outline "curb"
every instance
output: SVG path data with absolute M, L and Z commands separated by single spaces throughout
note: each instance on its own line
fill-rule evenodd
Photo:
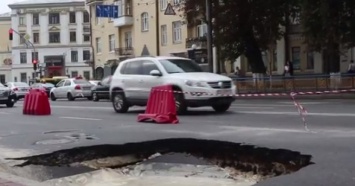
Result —
M 0 186 L 49 186 L 49 185 L 39 182 L 25 178 L 21 177 L 6 173 L 2 172 L 0 172 Z

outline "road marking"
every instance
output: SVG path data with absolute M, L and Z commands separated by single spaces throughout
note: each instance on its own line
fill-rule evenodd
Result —
M 299 102 L 303 105 L 310 105 L 325 104 L 330 104 L 330 102 L 305 102 L 301 101 Z M 277 103 L 286 104 L 290 104 L 290 102 L 279 102 Z
M 294 107 L 293 101 L 292 103 L 290 100 L 289 105 L 281 104 L 252 104 L 254 103 L 246 104 L 232 104 L 232 106 L 247 106 L 262 107 L 290 107 L 290 106 Z
M 74 117 L 59 117 L 59 118 L 63 119 L 67 119 L 82 120 L 86 120 L 95 121 L 99 121 L 103 119 L 93 118 L 88 118 Z
M 99 109 L 103 109 L 107 110 L 105 109 L 109 110 L 108 109 L 112 110 L 112 107 L 101 107 L 85 106 L 65 106 L 51 105 L 51 108 L 58 108 L 73 109 L 93 109 L 91 110 Z M 17 106 L 21 106 L 23 105 L 19 105 Z
M 299 113 L 297 111 L 293 112 L 276 112 L 258 111 L 239 111 L 236 113 L 248 114 L 252 114 L 269 115 L 299 115 Z M 355 117 L 355 114 L 353 113 L 307 113 L 307 115 L 312 116 L 317 116 L 334 117 Z

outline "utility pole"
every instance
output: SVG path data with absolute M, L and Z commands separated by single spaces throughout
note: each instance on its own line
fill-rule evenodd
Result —
M 35 59 L 32 59 L 32 63 L 36 62 L 37 63 L 38 63 L 38 60 L 36 54 L 36 49 L 33 43 L 25 38 L 17 31 L 11 28 L 10 27 L 9 33 L 15 33 L 21 38 L 19 39 L 23 39 L 29 44 L 30 44 L 33 50 L 33 58 Z M 34 70 L 34 79 L 38 78 L 37 77 L 37 73 L 36 70 Z M 38 65 L 38 64 L 34 64 L 37 65 Z M 34 68 L 36 69 L 38 68 Z
M 212 26 L 212 1 L 210 0 L 206 0 L 206 11 L 207 29 L 207 52 L 208 58 L 207 56 L 208 61 L 209 71 L 212 72 L 213 72 L 214 65 L 213 64 L 213 43 Z

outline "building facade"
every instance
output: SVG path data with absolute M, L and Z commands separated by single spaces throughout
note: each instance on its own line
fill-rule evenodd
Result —
M 85 2 L 74 0 L 49 0 L 44 3 L 37 3 L 31 0 L 9 5 L 12 11 L 11 20 L 11 27 L 14 31 L 12 43 L 12 81 L 20 81 L 25 82 L 39 75 L 46 77 L 70 75 L 68 76 L 76 76 L 81 75 L 87 78 L 92 78 L 92 52 L 90 32 L 90 18 L 88 13 L 85 8 Z M 34 74 L 32 61 L 37 61 L 39 65 L 39 70 Z
M 11 41 L 7 38 L 9 38 L 8 34 L 9 30 L 11 27 L 11 13 L 6 13 L 8 14 L 4 14 L 0 15 L 0 38 L 4 38 L 0 40 L 0 83 L 4 83 L 11 80 L 11 76 L 12 56 L 11 51 Z

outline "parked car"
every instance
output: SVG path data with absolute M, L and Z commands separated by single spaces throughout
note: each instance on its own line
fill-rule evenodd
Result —
M 204 72 L 198 64 L 187 58 L 173 57 L 140 57 L 121 61 L 112 78 L 110 88 L 110 97 L 115 111 L 119 113 L 123 113 L 128 111 L 129 107 L 134 106 L 146 106 L 150 94 L 151 88 L 156 86 L 169 84 L 173 85 L 175 100 L 175 105 L 178 113 L 184 113 L 188 107 L 194 107 L 211 106 L 217 112 L 223 112 L 227 111 L 235 99 L 236 87 L 232 82 L 232 79 L 226 76 L 207 72 Z
M 6 83 L 7 88 L 8 87 L 15 93 L 17 101 L 18 100 L 24 98 L 27 93 L 29 92 L 30 88 L 30 87 L 27 83 L 21 82 L 10 82 Z
M 101 81 L 97 80 L 89 80 L 89 81 L 91 84 L 97 86 L 95 85 L 99 85 L 97 84 Z
M 13 107 L 16 102 L 16 96 L 12 90 L 8 87 L 7 87 L 0 83 L 0 104 L 4 104 L 8 107 Z
M 98 82 L 97 85 L 92 87 L 92 95 L 93 101 L 99 101 L 101 99 L 108 99 L 110 98 L 109 93 L 110 85 L 112 78 L 113 77 L 109 76 L 103 79 L 103 80 Z
M 49 98 L 50 96 L 50 92 L 53 87 L 55 87 L 55 85 L 51 83 L 36 83 L 30 86 L 32 87 L 30 88 L 35 89 L 39 89 L 46 92 L 47 94 Z
M 86 80 L 85 80 L 81 78 L 67 78 L 69 79 L 64 79 L 59 82 L 59 83 L 55 85 L 55 87 L 51 89 L 50 93 L 50 97 L 52 101 L 56 101 L 59 98 L 66 98 L 70 101 L 74 101 L 77 98 L 87 98 L 88 100 L 92 100 L 91 89 L 93 85 Z

